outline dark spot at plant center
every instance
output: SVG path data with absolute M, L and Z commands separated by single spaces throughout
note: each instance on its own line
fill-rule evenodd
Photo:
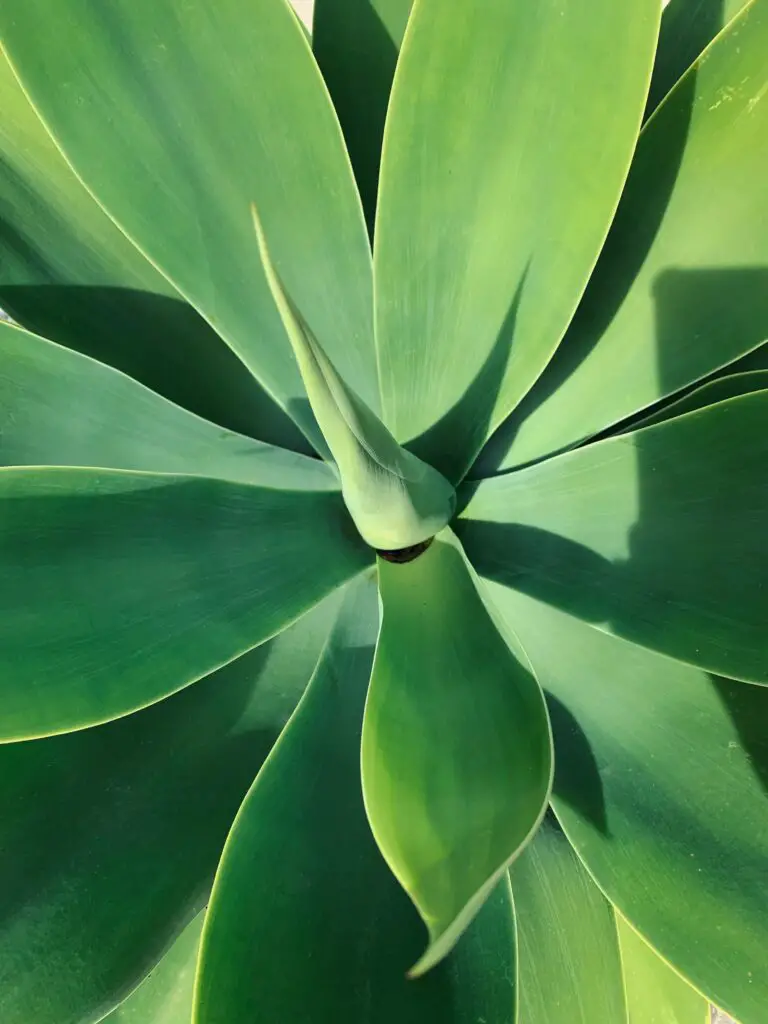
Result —
M 415 545 L 395 550 L 377 550 L 377 554 L 382 558 L 393 563 L 406 563 L 412 561 L 424 552 L 431 545 L 433 538 L 430 538 Z

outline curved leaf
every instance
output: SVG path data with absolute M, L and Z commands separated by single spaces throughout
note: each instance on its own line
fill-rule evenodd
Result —
M 548 816 L 511 871 L 518 939 L 520 1004 L 519 1024 L 705 1024 L 708 1014 L 707 1001 L 674 972 L 614 911 L 586 871 L 553 817 Z
M 114 0 L 107 7 L 99 0 L 32 0 L 20 10 L 0 15 L 3 44 L 30 97 L 74 168 L 116 221 L 224 338 L 269 392 L 308 432 L 316 429 L 303 402 L 301 382 L 263 274 L 248 210 L 253 201 L 263 212 L 275 259 L 287 286 L 348 383 L 374 407 L 379 403 L 373 344 L 370 252 L 361 208 L 337 120 L 299 22 L 285 0 L 218 0 L 215 6 L 171 0 Z
M 646 117 L 650 117 L 653 112 L 680 79 L 722 29 L 743 9 L 748 0 L 672 0 L 665 7 L 662 15 L 660 31 L 653 72 L 646 109 Z
M 538 385 L 493 439 L 476 475 L 527 463 L 592 435 L 717 370 L 766 340 L 768 313 L 768 234 L 759 226 L 768 215 L 768 192 L 763 185 L 768 152 L 768 2 L 753 0 L 682 79 L 643 129 L 616 219 L 579 310 L 560 349 Z
M 748 372 L 739 372 L 722 376 L 707 382 L 634 424 L 633 429 L 654 425 L 687 413 L 703 409 L 722 401 L 754 392 L 768 389 L 768 369 Z
M 0 1018 L 4 1024 L 74 1024 L 98 1020 L 133 990 L 192 916 L 203 907 L 229 828 L 249 785 L 304 690 L 335 614 L 335 596 L 281 635 L 195 685 L 143 711 L 102 726 L 52 738 L 0 746 Z M 147 1011 L 136 1024 L 161 1024 L 148 1018 L 148 1005 L 163 996 L 152 978 L 128 1002 Z
M 191 1017 L 193 988 L 201 929 L 205 915 L 201 911 L 176 940 L 150 974 L 128 998 L 103 1020 L 103 1024 L 189 1024 Z
M 0 740 L 18 739 L 81 728 L 133 711 L 185 686 L 279 632 L 336 587 L 362 570 L 371 561 L 335 493 L 280 490 L 191 477 L 86 469 L 28 468 L 0 470 L 0 498 L 3 510 L 0 558 L 3 568 L 0 603 Z
M 228 840 L 217 876 L 204 933 L 194 1019 L 199 1024 L 230 1024 L 234 1020 L 311 1021 L 316 1024 L 355 1022 L 362 1024 L 473 1024 L 482 1019 L 498 1024 L 514 1024 L 514 926 L 507 882 L 501 884 L 453 954 L 425 978 L 410 982 L 404 973 L 423 940 L 423 925 L 384 862 L 372 838 L 361 798 L 359 771 L 360 733 L 378 623 L 375 583 L 365 579 L 349 587 L 339 618 L 304 699 L 246 798 Z
M 272 401 L 223 341 L 120 231 L 82 186 L 55 146 L 20 87 L 4 55 L 0 52 L 0 237 L 0 305 L 31 330 L 123 370 L 156 391 L 219 424 L 289 448 L 310 452 L 309 445 L 285 413 Z
M 465 558 L 454 536 L 446 530 L 417 559 L 401 565 L 379 560 L 379 583 L 383 617 L 365 713 L 362 741 L 362 772 L 365 807 L 377 842 L 391 868 L 428 926 L 430 945 L 411 972 L 417 976 L 449 953 L 511 861 L 531 836 L 543 814 L 551 783 L 552 763 L 551 739 L 544 701 L 536 681 L 499 634 L 479 594 Z
M 768 690 L 712 676 L 609 635 L 543 603 L 499 584 L 488 584 L 495 607 L 516 630 L 547 695 L 555 740 L 557 766 L 552 803 L 571 841 L 605 894 L 661 955 L 718 1005 L 746 1024 L 760 1024 L 768 1002 L 768 980 L 763 969 L 768 939 L 768 891 L 764 883 L 768 854 Z
M 413 441 L 413 450 L 456 482 L 465 473 L 485 439 L 533 384 L 558 344 L 586 284 L 616 208 L 640 124 L 661 11 L 655 0 L 513 3 L 503 0 L 467 0 L 460 4 L 421 0 L 411 16 L 396 75 L 385 133 L 375 244 L 376 310 L 384 419 L 399 441 Z
M 117 371 L 8 324 L 0 323 L 0 466 L 41 465 L 88 466 L 173 473 L 187 473 L 285 489 L 338 490 L 338 482 L 329 467 L 319 461 L 226 431 L 179 408 Z
M 557 606 L 599 628 L 674 657 L 738 679 L 768 684 L 768 546 L 765 541 L 768 511 L 768 391 L 758 391 L 650 427 L 595 443 L 532 467 L 481 482 L 464 512 L 459 531 L 473 565 L 482 575 Z
M 312 43 L 315 55 L 329 90 L 343 130 L 371 235 L 373 231 L 384 125 L 396 63 L 413 0 L 315 0 Z

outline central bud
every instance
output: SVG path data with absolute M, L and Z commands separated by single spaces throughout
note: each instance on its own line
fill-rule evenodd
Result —
M 293 349 L 311 407 L 335 462 L 345 504 L 363 539 L 390 561 L 408 561 L 417 556 L 452 518 L 456 501 L 454 488 L 438 471 L 401 446 L 375 414 L 343 380 L 283 286 L 271 259 L 261 223 L 254 208 L 254 219 L 261 257 L 266 277 Z M 399 558 L 393 556 L 405 551 L 414 551 L 412 555 Z

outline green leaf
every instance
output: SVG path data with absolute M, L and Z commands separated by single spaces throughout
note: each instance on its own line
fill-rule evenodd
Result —
M 413 0 L 315 0 L 313 24 L 313 49 L 338 114 L 362 199 L 370 234 L 373 235 L 384 124 L 398 55 Z
M 215 883 L 203 939 L 196 1000 L 195 1024 L 221 1024 L 254 1019 L 289 1022 L 383 1024 L 474 1024 L 481 1019 L 498 1024 L 514 1024 L 514 927 L 507 880 L 503 880 L 454 953 L 425 978 L 409 981 L 404 974 L 423 940 L 423 927 L 415 911 L 384 863 L 371 835 L 360 792 L 359 761 L 361 724 L 378 625 L 375 583 L 369 579 L 350 585 L 334 630 L 304 699 L 245 800 L 228 840 Z
M 192 474 L 285 489 L 336 490 L 339 486 L 331 470 L 319 461 L 223 430 L 168 402 L 116 370 L 5 323 L 0 323 L 0 437 L 0 465 L 67 465 Z
M 280 636 L 182 692 L 144 710 L 105 725 L 53 738 L 0 746 L 0 1018 L 4 1024 L 75 1024 L 97 1020 L 131 992 L 166 950 L 187 921 L 202 909 L 232 820 L 255 775 L 299 699 L 334 620 L 337 604 L 335 595 Z M 146 1003 L 163 997 L 152 978 L 131 1001 L 147 1011 L 135 1024 L 161 1024 L 149 1018 Z
M 368 406 L 346 385 L 303 317 L 286 292 L 272 261 L 259 215 L 253 208 L 254 222 L 266 278 L 286 328 L 311 406 L 338 469 L 345 504 L 363 538 L 375 549 L 389 551 L 412 547 L 430 539 L 450 521 L 455 508 L 455 489 L 434 469 L 400 446 Z
M 0 499 L 3 509 L 0 561 L 4 566 L 0 591 L 0 740 L 20 739 L 75 729 L 107 720 L 147 705 L 198 679 L 279 632 L 329 592 L 362 570 L 370 560 L 368 551 L 357 538 L 336 493 L 282 490 L 193 477 L 90 469 L 28 468 L 0 470 Z
M 670 968 L 655 952 L 626 922 L 621 916 L 617 914 L 616 919 L 626 996 L 628 1024 L 708 1024 L 710 1018 L 708 1002 Z
M 768 316 L 768 233 L 759 227 L 768 215 L 768 191 L 764 186 L 768 146 L 768 2 L 753 0 L 684 77 L 643 129 L 616 219 L 588 289 L 563 344 L 542 379 L 492 441 L 476 475 L 524 464 L 584 439 L 704 377 L 765 341 Z
M 200 935 L 205 914 L 200 912 L 181 934 L 152 972 L 126 1000 L 103 1020 L 103 1024 L 188 1024 L 191 1018 L 193 989 Z
M 307 441 L 281 409 L 267 395 L 223 341 L 111 221 L 78 180 L 54 144 L 19 85 L 5 57 L 0 53 L 0 238 L 0 306 L 29 329 L 121 369 L 163 395 L 221 425 L 297 451 L 311 451 Z
M 416 906 L 429 929 L 429 946 L 411 972 L 420 975 L 449 953 L 511 861 L 529 839 L 543 815 L 551 783 L 552 747 L 546 710 L 537 682 L 498 632 L 478 592 L 469 567 L 455 537 L 447 530 L 420 556 L 404 565 L 379 561 L 379 583 L 383 617 L 364 720 L 362 744 L 363 793 L 374 836 L 388 864 Z
M 733 678 L 768 684 L 768 547 L 765 542 L 768 512 L 768 390 L 731 399 L 648 428 L 595 443 L 524 470 L 480 482 L 458 530 L 478 573 L 561 608 L 599 629 Z
M 508 0 L 466 0 L 461 4 L 421 0 L 410 19 L 395 79 L 385 133 L 374 255 L 383 414 L 398 441 L 414 441 L 413 450 L 455 482 L 464 474 L 484 440 L 537 379 L 566 329 L 602 245 L 619 198 L 638 131 L 650 75 L 661 9 L 655 0 L 513 3 Z
M 315 429 L 284 332 L 264 278 L 248 209 L 254 201 L 262 212 L 276 262 L 289 290 L 349 384 L 375 409 L 379 404 L 373 341 L 370 252 L 362 211 L 338 123 L 304 33 L 288 4 L 277 0 L 219 0 L 214 6 L 173 0 L 114 0 L 107 7 L 99 0 L 32 0 L 20 10 L 0 14 L 3 44 L 28 93 L 74 168 L 116 221 L 223 337 L 270 393 L 310 432 Z
M 673 0 L 665 6 L 662 16 L 659 39 L 645 115 L 649 117 L 678 81 L 717 35 L 742 9 L 749 0 Z
M 704 1024 L 708 1016 L 708 1003 L 682 979 L 618 916 L 587 873 L 554 818 L 549 815 L 511 870 L 518 940 L 520 1005 L 518 1024 Z
M 739 372 L 722 376 L 707 382 L 634 424 L 633 429 L 653 425 L 684 414 L 702 409 L 722 401 L 754 392 L 768 389 L 768 369 L 749 372 Z
M 567 835 L 605 894 L 662 956 L 719 1006 L 746 1024 L 760 1024 L 768 1002 L 768 981 L 764 969 L 764 952 L 768 945 L 768 891 L 764 882 L 768 854 L 768 689 L 715 677 L 609 635 L 543 603 L 499 584 L 487 584 L 496 609 L 517 632 L 547 695 L 555 741 L 557 768 L 552 802 Z

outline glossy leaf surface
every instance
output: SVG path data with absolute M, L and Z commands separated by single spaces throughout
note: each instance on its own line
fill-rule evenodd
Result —
M 306 685 L 332 622 L 335 606 L 332 598 L 278 637 L 188 689 L 152 707 L 103 726 L 53 738 L 0 746 L 0 1019 L 7 1024 L 73 1024 L 100 1019 L 139 983 L 184 925 L 206 903 L 214 871 L 237 808 Z M 162 994 L 150 980 L 145 986 L 159 998 Z M 144 1017 L 136 1024 L 161 1024 Z M 145 1011 L 148 999 L 135 997 Z
M 189 477 L 84 469 L 5 469 L 0 474 L 3 521 L 0 556 L 4 568 L 0 599 L 0 739 L 10 740 L 81 728 L 138 709 L 190 683 L 274 635 L 367 564 L 370 556 L 354 532 L 336 493 L 288 491 Z
M 373 833 L 390 867 L 418 909 L 429 930 L 430 946 L 413 969 L 418 974 L 438 962 L 455 944 L 513 857 L 519 852 L 542 817 L 550 786 L 552 767 L 551 737 L 543 698 L 535 679 L 499 634 L 479 594 L 459 543 L 445 530 L 420 557 L 404 565 L 379 561 L 379 581 L 383 618 L 365 714 L 362 745 L 363 794 Z
M 707 669 L 751 682 L 768 683 L 768 547 L 765 540 L 768 504 L 768 390 L 729 400 L 666 422 L 578 449 L 530 468 L 481 482 L 463 514 L 467 521 L 459 530 L 472 562 L 480 574 L 554 605 L 603 630 Z
M 319 461 L 226 431 L 179 408 L 116 370 L 8 324 L 0 323 L 0 466 L 38 465 L 89 466 L 207 476 L 283 489 L 336 490 L 339 484 L 331 470 Z
M 199 942 L 204 916 L 201 911 L 185 929 L 141 985 L 126 1000 L 104 1019 L 104 1024 L 189 1024 L 191 1018 L 193 990 Z
M 560 340 L 591 272 L 616 207 L 638 131 L 650 74 L 660 11 L 654 0 L 516 3 L 505 0 L 469 0 L 460 4 L 423 0 L 413 10 L 395 78 L 385 134 L 375 241 L 376 311 L 384 419 L 399 441 L 415 441 L 412 449 L 455 481 L 463 475 L 488 434 L 530 388 Z
M 121 232 L 87 192 L 63 158 L 23 92 L 5 58 L 0 54 L 0 239 L 0 306 L 31 330 L 123 370 L 161 394 L 222 425 L 286 447 L 309 451 L 307 441 L 281 409 L 270 399 L 224 342 Z
M 511 589 L 487 583 L 496 609 L 513 625 L 547 695 L 555 740 L 557 761 L 553 805 L 570 839 L 607 896 L 662 956 L 727 1012 L 748 1024 L 760 1021 L 768 1001 L 763 952 L 768 946 L 768 895 L 765 884 L 768 838 L 768 689 L 712 676 L 592 628 L 573 617 Z
M 350 385 L 375 407 L 378 396 L 373 345 L 370 253 L 361 208 L 338 124 L 303 31 L 287 3 L 270 0 L 220 0 L 215 5 L 178 3 L 174 0 L 115 0 L 106 6 L 98 0 L 35 0 L 0 17 L 4 45 L 28 92 L 73 166 L 114 218 L 224 338 L 270 392 L 308 431 L 313 429 L 291 352 L 263 276 L 248 209 L 253 201 L 263 211 L 275 258 L 285 282 Z
M 196 1003 L 195 1024 L 231 1024 L 233 1020 L 302 1021 L 324 1024 L 352 1021 L 364 1024 L 474 1024 L 481 1019 L 503 1024 L 514 1024 L 514 929 L 508 885 L 504 879 L 455 952 L 424 979 L 408 980 L 404 974 L 423 943 L 423 925 L 378 852 L 365 815 L 359 779 L 360 732 L 378 625 L 375 582 L 370 579 L 351 584 L 334 630 L 303 701 L 251 789 L 229 837 L 216 880 L 204 936 Z
M 719 369 L 765 340 L 768 317 L 768 233 L 756 227 L 768 216 L 768 191 L 764 186 L 768 147 L 768 2 L 753 0 L 681 81 L 642 132 L 616 219 L 587 291 L 563 344 L 539 383 L 490 443 L 477 475 L 525 463 L 574 444 Z
M 315 0 L 313 21 L 313 49 L 340 120 L 371 234 L 373 230 L 383 134 L 391 87 L 400 47 L 413 0 Z

